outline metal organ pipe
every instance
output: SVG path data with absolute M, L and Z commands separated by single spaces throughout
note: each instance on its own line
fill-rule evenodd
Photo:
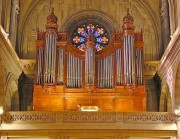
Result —
M 132 83 L 133 83 L 137 82 L 135 80 L 135 59 L 134 46 L 134 38 L 135 37 L 131 36 L 132 37 L 131 42 L 131 49 L 132 49 L 131 53 L 132 57 L 131 56 L 132 60 L 132 66 L 131 64 L 132 68 Z
M 69 87 L 70 83 L 70 66 L 69 68 L 70 64 L 70 55 L 68 53 L 67 58 L 67 87 Z
M 38 51 L 38 58 L 37 71 L 37 77 L 36 84 L 41 85 L 43 84 L 43 55 L 44 51 L 43 53 L 43 48 L 39 48 Z
M 124 70 L 125 84 L 135 84 L 135 63 L 134 48 L 134 39 L 133 35 L 125 35 L 124 42 Z
M 137 81 L 138 85 L 142 85 L 143 83 L 143 76 L 142 67 L 143 69 L 142 64 L 142 53 L 141 49 L 137 48 L 139 49 L 136 49 L 136 54 L 137 60 L 136 58 L 137 72 Z
M 111 75 L 110 70 L 110 66 L 107 66 L 107 88 L 110 88 L 111 84 L 111 81 L 110 78 L 111 80 L 110 73 Z M 110 56 L 108 56 L 107 63 L 107 64 L 110 63 Z
M 82 87 L 82 60 L 80 58 L 76 57 L 73 55 L 72 54 L 68 54 L 67 57 L 67 87 L 70 88 L 78 88 Z
M 128 69 L 129 77 L 128 75 L 129 79 L 129 83 L 132 83 L 131 78 L 132 77 L 131 72 L 131 64 L 132 66 L 131 57 L 131 45 L 130 41 L 131 43 L 130 36 L 129 35 L 127 36 L 128 40 L 128 62 L 129 60 L 128 65 Z
M 116 52 L 116 65 L 117 63 L 116 69 L 117 75 L 116 80 L 117 78 L 116 84 L 118 85 L 122 85 L 122 70 L 123 72 L 122 67 L 122 50 L 121 49 L 117 49 Z
M 144 84 L 143 83 L 143 75 L 142 68 L 143 70 L 142 61 L 142 51 L 140 50 L 139 49 L 140 53 L 140 85 Z
M 64 70 L 64 62 L 63 64 L 64 58 L 64 50 L 61 48 L 59 48 L 58 51 L 58 56 L 59 54 L 58 59 L 58 72 L 57 83 L 61 85 L 63 84 L 63 80 Z
M 46 54 L 45 59 L 45 83 L 50 84 L 48 83 L 52 84 L 51 83 L 55 84 L 55 70 L 56 66 L 55 68 L 56 64 L 55 66 L 56 60 L 56 41 L 57 35 L 55 34 L 47 34 L 46 37 L 46 45 L 45 50 Z
M 98 60 L 98 87 L 103 88 L 112 88 L 113 86 L 113 77 L 114 79 L 113 74 L 113 54 L 110 54 L 110 55 L 104 58 Z
M 127 82 L 127 60 L 126 62 L 127 58 L 127 49 L 126 51 L 127 48 L 125 46 L 127 45 L 126 41 L 126 37 L 124 40 L 124 78 L 126 84 Z
M 86 84 L 94 84 L 94 82 L 95 76 L 94 78 L 95 74 L 95 59 L 94 48 L 86 48 L 85 53 L 85 58 L 86 56 L 85 63 L 85 69 L 86 73 L 85 71 L 86 75 L 85 76 L 86 80 Z
M 73 84 L 73 76 L 72 72 L 73 66 L 72 68 L 73 64 L 73 61 L 72 63 L 73 58 L 71 54 L 70 56 L 70 86 L 73 87 L 72 82 Z

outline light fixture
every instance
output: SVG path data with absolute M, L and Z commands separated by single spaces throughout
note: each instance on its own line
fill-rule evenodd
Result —
M 3 106 L 1 104 L 0 109 L 0 128 L 2 123 L 3 119 L 2 121 L 2 116 L 4 112 Z
M 3 106 L 0 106 L 0 114 L 1 116 L 4 112 Z
M 175 111 L 174 111 L 177 116 L 180 116 L 180 109 L 175 109 Z
M 99 107 L 97 106 L 81 106 L 80 109 L 81 111 L 88 112 L 94 112 L 99 111 Z

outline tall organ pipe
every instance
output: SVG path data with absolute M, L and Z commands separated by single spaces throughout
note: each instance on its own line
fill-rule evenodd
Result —
M 63 64 L 64 58 L 64 50 L 61 48 L 59 48 L 58 51 L 58 72 L 57 83 L 62 85 L 63 83 L 64 67 L 64 62 Z
M 114 80 L 113 73 L 113 54 L 110 55 L 104 58 L 98 60 L 98 87 L 103 88 L 112 88 L 113 86 L 113 78 Z
M 136 58 L 137 72 L 137 81 L 138 85 L 142 85 L 143 83 L 143 76 L 142 67 L 143 69 L 142 64 L 142 53 L 141 49 L 137 48 L 139 49 L 136 49 L 136 54 L 137 60 Z
M 123 72 L 122 74 L 123 69 L 121 68 L 123 68 L 122 63 L 122 50 L 121 49 L 117 49 L 116 52 L 116 65 L 117 63 L 116 69 L 117 75 L 116 80 L 117 78 L 116 84 L 118 85 L 122 85 L 122 76 Z
M 126 35 L 124 39 L 124 43 L 125 41 L 124 46 L 124 72 L 125 80 L 125 84 L 135 84 L 134 75 L 135 77 L 135 69 L 134 67 L 135 63 L 134 48 L 134 39 L 132 35 Z
M 82 87 L 82 60 L 79 58 L 78 58 L 71 54 L 68 54 L 67 57 L 67 87 L 70 88 L 78 88 Z
M 85 43 L 86 47 L 85 52 L 85 83 L 88 84 L 94 84 L 95 80 L 95 53 L 94 51 L 95 47 L 94 49 L 95 43 L 95 38 L 93 34 L 88 34 L 85 39 Z
M 89 84 L 94 84 L 95 69 L 95 59 L 94 48 L 86 48 L 86 52 L 85 53 L 86 57 L 85 61 L 86 59 L 85 68 L 85 72 L 86 70 L 85 74 L 86 73 L 85 77 L 86 75 L 86 83 Z
M 43 48 L 39 48 L 38 50 L 38 54 L 37 61 L 38 59 L 37 68 L 37 75 L 36 84 L 41 85 L 43 85 L 43 57 L 44 51 L 43 53 Z
M 135 53 L 134 42 L 134 27 L 133 23 L 134 21 L 133 17 L 129 14 L 129 10 L 128 8 L 127 14 L 123 19 L 123 23 L 124 39 L 124 47 L 123 45 L 124 53 L 124 80 L 125 86 L 130 87 L 130 88 L 135 86 L 136 85 L 135 76 L 135 56 L 134 51 Z
M 51 34 L 47 33 L 46 36 L 46 45 L 45 50 L 46 54 L 45 59 L 45 83 L 48 84 L 55 84 L 55 69 L 56 67 L 55 68 L 56 63 L 55 65 L 56 61 L 56 41 L 57 35 L 55 34 Z

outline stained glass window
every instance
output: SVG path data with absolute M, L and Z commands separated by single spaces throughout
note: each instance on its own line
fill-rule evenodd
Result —
M 96 50 L 99 51 L 103 49 L 107 44 L 108 46 L 109 40 L 109 38 L 107 33 L 105 29 L 101 26 L 97 24 L 89 23 L 91 24 L 84 24 L 76 29 L 73 35 L 73 45 L 80 50 L 83 51 L 85 50 L 85 38 L 87 34 L 94 34 L 95 38 L 96 38 L 95 41 L 96 39 L 95 46 Z

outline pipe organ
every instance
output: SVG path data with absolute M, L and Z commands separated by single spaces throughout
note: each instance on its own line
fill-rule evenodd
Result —
M 47 18 L 46 31 L 41 31 L 37 30 L 37 39 L 36 43 L 37 47 L 37 59 L 35 81 L 33 96 L 33 110 L 64 111 L 139 111 L 146 111 L 146 94 L 145 89 L 143 68 L 144 64 L 143 39 L 143 32 L 134 32 L 135 27 L 133 23 L 134 21 L 133 17 L 127 11 L 127 15 L 123 19 L 123 28 L 122 32 L 117 32 L 111 35 L 111 39 L 106 29 L 101 25 L 97 23 L 84 23 L 76 28 L 73 34 L 67 34 L 67 32 L 58 32 L 57 18 L 52 9 L 52 13 Z M 67 42 L 68 35 L 72 35 L 72 42 Z

